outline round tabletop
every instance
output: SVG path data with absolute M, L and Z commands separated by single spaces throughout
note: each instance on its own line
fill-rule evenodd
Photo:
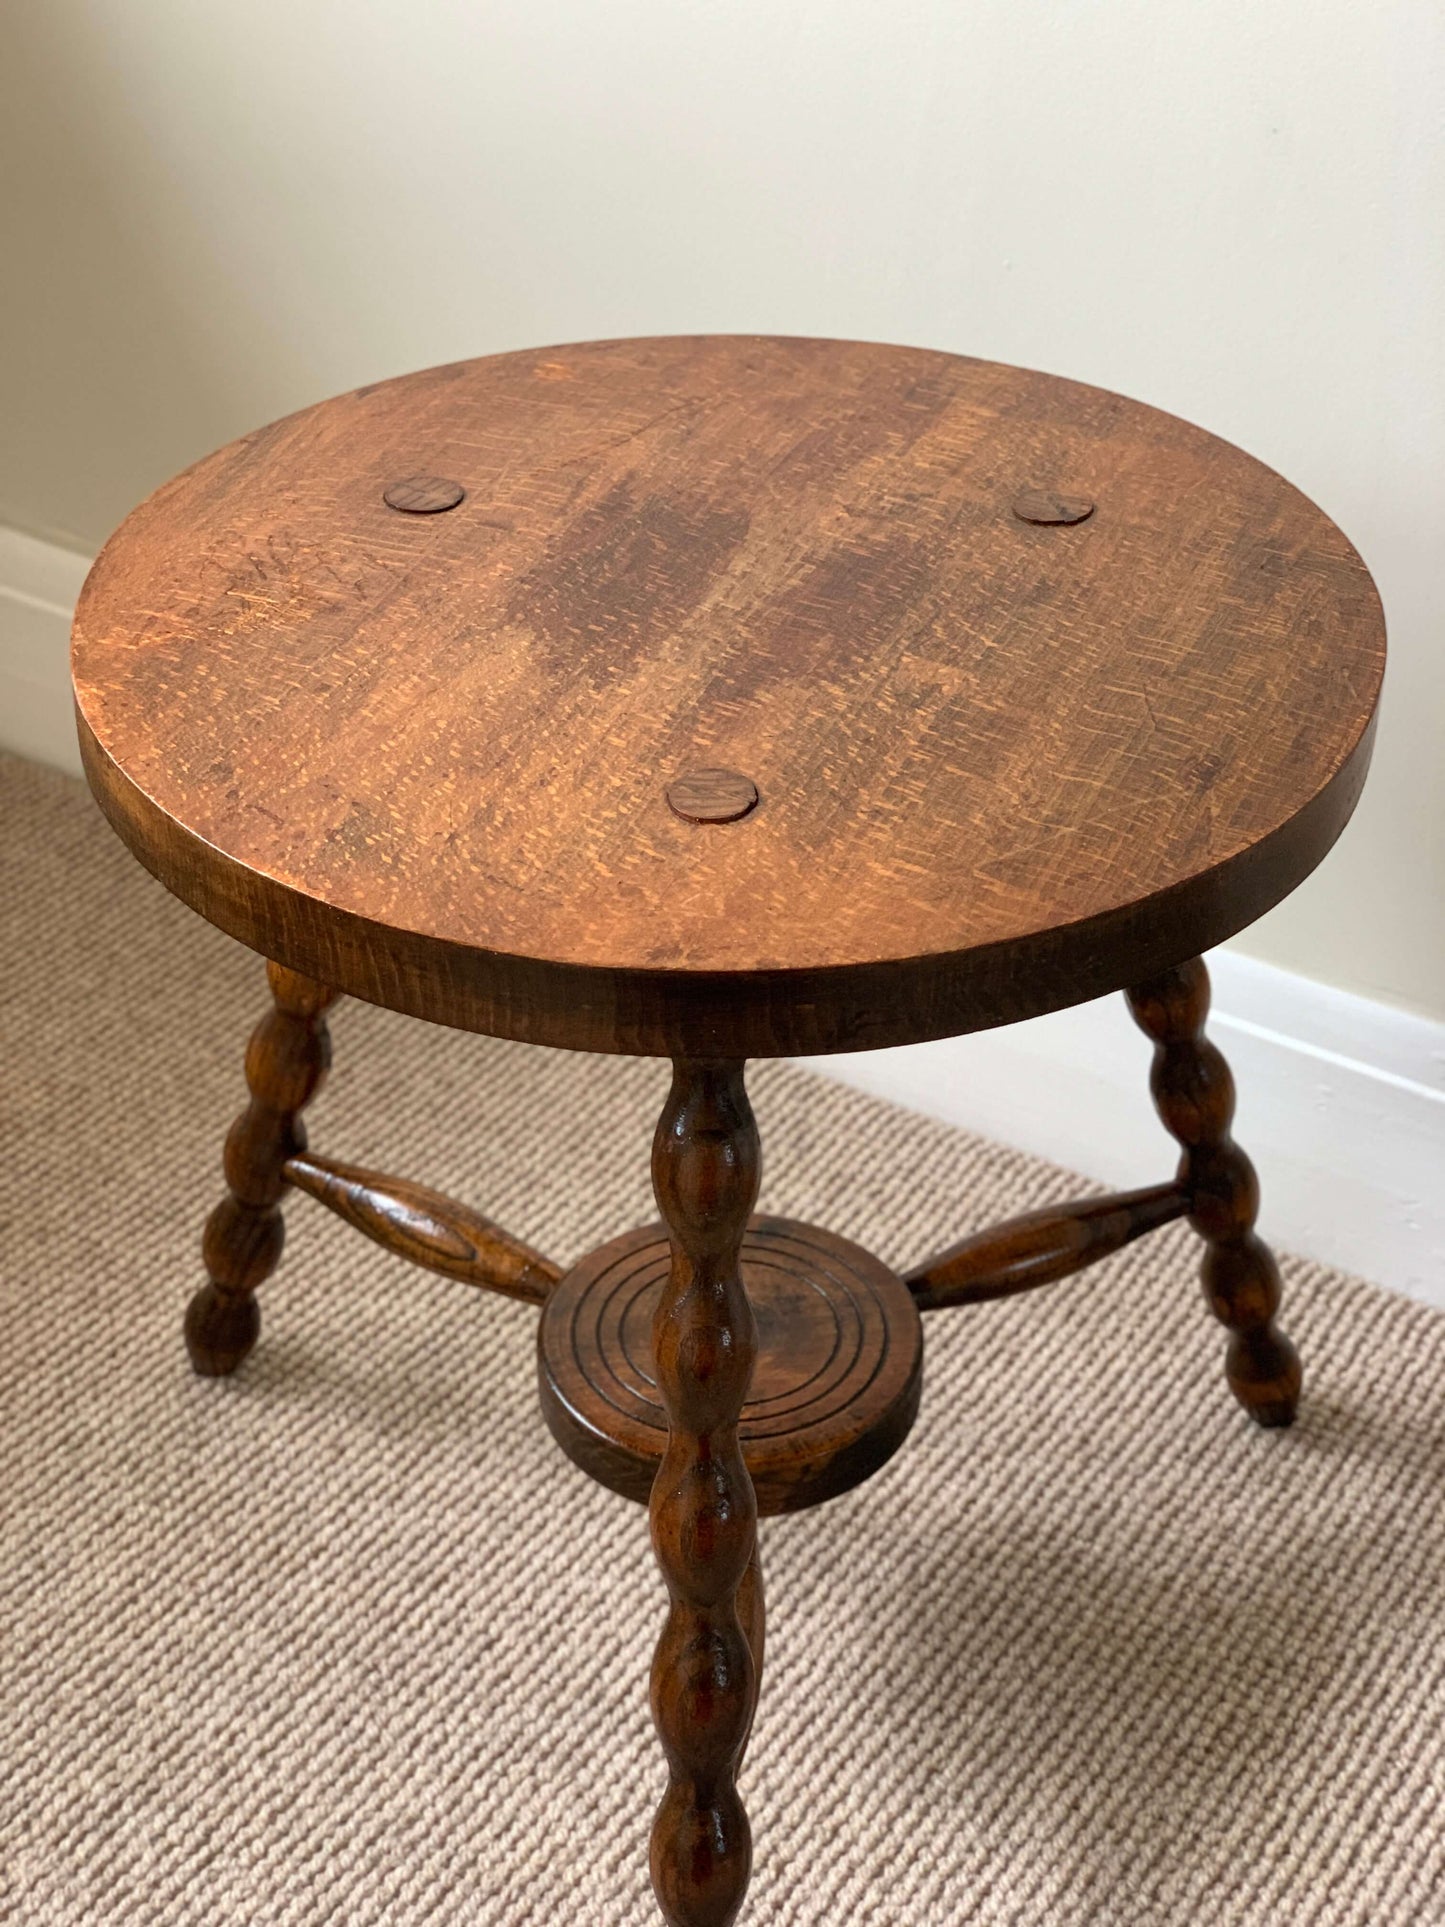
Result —
M 339 990 L 452 1025 L 580 1049 L 723 1056 L 821 1052 L 915 1041 L 1020 1019 L 1136 982 L 1227 937 L 1279 900 L 1319 862 L 1349 817 L 1364 778 L 1384 657 L 1383 619 L 1368 572 L 1342 533 L 1298 491 L 1241 451 L 1167 414 L 1068 380 L 942 353 L 829 340 L 700 337 L 592 343 L 469 361 L 358 389 L 241 438 L 162 487 L 112 536 L 89 575 L 76 615 L 73 661 L 82 750 L 96 795 L 137 856 L 187 903 L 248 945 Z

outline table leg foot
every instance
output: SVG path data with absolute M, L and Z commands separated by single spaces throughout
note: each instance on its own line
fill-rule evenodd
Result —
M 734 1782 L 756 1705 L 762 1623 L 761 1591 L 756 1568 L 756 1500 L 738 1439 L 738 1425 L 753 1368 L 757 1334 L 739 1263 L 743 1235 L 758 1189 L 761 1153 L 739 1062 L 678 1062 L 654 1143 L 652 1180 L 670 1236 L 673 1262 L 652 1328 L 657 1382 L 669 1420 L 669 1438 L 649 1502 L 653 1544 L 671 1599 L 652 1667 L 651 1707 L 669 1767 L 669 1784 L 653 1825 L 651 1863 L 654 1890 L 670 1927 L 730 1927 L 742 1906 L 751 1870 L 751 1835 Z
M 1127 993 L 1133 1017 L 1155 1044 L 1150 1086 L 1160 1118 L 1184 1151 L 1178 1176 L 1190 1194 L 1189 1220 L 1206 1244 L 1201 1271 L 1207 1302 L 1230 1332 L 1225 1373 L 1236 1398 L 1253 1420 L 1266 1427 L 1288 1426 L 1296 1415 L 1302 1376 L 1298 1354 L 1274 1322 L 1280 1299 L 1280 1275 L 1273 1255 L 1253 1229 L 1259 1206 L 1259 1185 L 1252 1163 L 1229 1134 L 1235 1106 L 1234 1080 L 1223 1056 L 1204 1034 L 1210 988 L 1205 962 L 1196 958 Z
M 324 1014 L 336 993 L 272 962 L 267 969 L 274 1005 L 252 1033 L 244 1062 L 250 1100 L 227 1136 L 223 1161 L 229 1191 L 208 1218 L 203 1237 L 203 1256 L 209 1281 L 192 1297 L 184 1320 L 184 1337 L 193 1370 L 205 1377 L 232 1373 L 256 1344 L 261 1318 L 254 1293 L 279 1262 L 285 1237 L 280 1202 L 286 1183 L 283 1173 L 286 1159 L 306 1149 L 300 1112 L 320 1086 L 330 1062 L 330 1042 Z

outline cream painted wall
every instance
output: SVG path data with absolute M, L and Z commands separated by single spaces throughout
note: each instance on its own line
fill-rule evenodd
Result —
M 90 550 L 139 495 L 211 445 L 321 395 L 401 369 L 490 350 L 595 335 L 713 329 L 833 333 L 938 345 L 1049 368 L 1126 391 L 1209 425 L 1288 473 L 1344 525 L 1378 575 L 1395 647 L 1374 778 L 1353 828 L 1316 878 L 1244 939 L 1241 948 L 1336 985 L 1445 1017 L 1445 144 L 1445 8 L 1425 0 L 803 0 L 125 0 L 12 0 L 0 64 L 0 425 L 0 521 Z

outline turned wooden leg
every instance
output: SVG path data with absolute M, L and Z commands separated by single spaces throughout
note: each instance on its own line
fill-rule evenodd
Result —
M 738 1617 L 752 1654 L 754 1671 L 754 1685 L 748 1730 L 739 1757 L 739 1766 L 750 1738 L 764 1667 L 766 1611 L 759 1539 L 755 1534 L 753 1553 L 738 1592 L 737 1603 Z
M 651 1868 L 656 1894 L 670 1927 L 728 1927 L 742 1906 L 751 1868 L 751 1836 L 734 1780 L 755 1709 L 762 1638 L 762 1594 L 756 1564 L 756 1501 L 737 1437 L 756 1352 L 755 1320 L 740 1275 L 740 1242 L 758 1190 L 761 1152 L 739 1062 L 679 1062 L 653 1145 L 653 1187 L 672 1242 L 672 1268 L 657 1311 L 653 1332 L 657 1382 L 669 1422 L 669 1441 L 652 1489 L 650 1513 L 654 1549 L 670 1594 L 670 1607 L 652 1666 L 650 1702 L 671 1775 L 652 1833 Z
M 307 1148 L 299 1113 L 321 1084 L 330 1062 L 330 1043 L 324 1013 L 337 994 L 273 962 L 267 968 L 274 1006 L 252 1033 L 244 1065 L 251 1099 L 227 1135 L 223 1160 L 228 1192 L 209 1217 L 203 1234 L 203 1255 L 209 1282 L 193 1296 L 185 1316 L 184 1335 L 192 1366 L 199 1375 L 216 1376 L 232 1373 L 256 1343 L 260 1320 L 255 1290 L 276 1267 L 283 1246 L 284 1226 L 280 1205 L 286 1160 Z
M 1155 1043 L 1150 1089 L 1162 1121 L 1184 1150 L 1178 1177 L 1189 1193 L 1189 1220 L 1206 1244 L 1201 1273 L 1209 1305 L 1230 1331 L 1225 1370 L 1232 1391 L 1251 1417 L 1264 1426 L 1288 1426 L 1296 1414 L 1302 1375 L 1297 1352 L 1273 1322 L 1280 1298 L 1280 1278 L 1275 1259 L 1253 1229 L 1259 1205 L 1258 1181 L 1252 1163 L 1229 1135 L 1236 1100 L 1233 1079 L 1223 1055 L 1203 1034 L 1209 1003 L 1209 978 L 1203 959 L 1194 959 L 1127 993 L 1134 1018 Z

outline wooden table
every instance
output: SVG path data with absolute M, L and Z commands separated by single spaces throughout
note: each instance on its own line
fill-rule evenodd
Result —
M 1184 422 L 1092 387 L 946 354 L 820 340 L 708 337 L 585 344 L 471 361 L 360 389 L 251 434 L 187 470 L 131 514 L 91 571 L 75 621 L 74 670 L 84 763 L 101 806 L 139 859 L 197 912 L 268 958 L 273 1001 L 246 1053 L 250 1101 L 225 1142 L 226 1194 L 204 1230 L 207 1277 L 184 1322 L 196 1371 L 233 1372 L 258 1338 L 256 1290 L 281 1257 L 283 1196 L 299 1188 L 411 1261 L 539 1306 L 541 1404 L 558 1442 L 590 1475 L 649 1505 L 670 1606 L 652 1669 L 652 1705 L 671 1776 L 652 1833 L 653 1884 L 673 1927 L 720 1927 L 741 1909 L 752 1849 L 734 1780 L 753 1716 L 764 1640 L 756 1516 L 814 1504 L 865 1479 L 903 1443 L 919 1403 L 923 1313 L 1035 1288 L 1181 1215 L 1200 1233 L 1207 1301 L 1228 1329 L 1227 1380 L 1251 1418 L 1278 1427 L 1294 1417 L 1301 1369 L 1277 1325 L 1278 1269 L 1255 1231 L 1257 1179 L 1231 1135 L 1232 1078 L 1204 1031 L 1209 986 L 1200 953 L 1253 921 L 1314 869 L 1350 817 L 1368 765 L 1384 650 L 1380 605 L 1359 556 L 1321 511 L 1262 464 Z M 904 1278 L 826 1229 L 753 1216 L 761 1151 L 743 1083 L 746 1058 L 899 1045 L 999 1025 L 1121 989 L 1155 1046 L 1152 1096 L 1182 1155 L 1171 1180 L 1042 1212 L 961 1242 Z M 299 1115 L 328 1068 L 327 1006 L 342 992 L 455 1027 L 567 1048 L 669 1056 L 675 1071 L 652 1151 L 660 1219 L 562 1270 L 459 1202 L 310 1152 Z M 559 1156 L 586 1118 L 555 1119 Z

